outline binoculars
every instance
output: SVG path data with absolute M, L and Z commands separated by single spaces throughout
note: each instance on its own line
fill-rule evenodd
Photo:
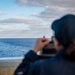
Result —
M 56 50 L 54 46 L 53 38 L 52 36 L 50 43 L 44 47 L 42 51 L 41 50 L 41 55 L 44 56 L 51 57 L 55 55 L 57 51 Z

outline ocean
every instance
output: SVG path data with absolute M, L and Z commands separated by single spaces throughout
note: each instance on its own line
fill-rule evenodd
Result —
M 36 39 L 37 38 L 1 38 L 0 41 L 0 58 L 14 57 L 23 57 L 28 51 L 33 49 Z

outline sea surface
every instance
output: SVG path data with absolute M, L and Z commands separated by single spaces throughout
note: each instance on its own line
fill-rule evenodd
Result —
M 5 56 L 5 58 L 10 57 L 23 57 L 29 50 L 33 49 L 35 41 L 36 41 L 36 38 L 1 38 L 0 41 L 0 58 L 4 58 Z

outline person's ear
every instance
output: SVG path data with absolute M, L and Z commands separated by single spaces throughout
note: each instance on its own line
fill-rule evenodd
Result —
M 57 46 L 59 46 L 59 43 L 56 38 L 53 38 L 54 44 Z
M 55 47 L 56 50 L 60 50 L 63 46 L 60 44 L 56 38 L 53 38 L 54 43 Z

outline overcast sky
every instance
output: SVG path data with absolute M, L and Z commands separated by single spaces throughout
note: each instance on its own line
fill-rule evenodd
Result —
M 75 14 L 75 0 L 0 0 L 0 38 L 38 38 L 44 36 L 48 37 L 48 38 L 52 36 L 52 31 L 50 27 L 52 22 L 56 19 L 62 17 L 63 15 L 70 14 Z

